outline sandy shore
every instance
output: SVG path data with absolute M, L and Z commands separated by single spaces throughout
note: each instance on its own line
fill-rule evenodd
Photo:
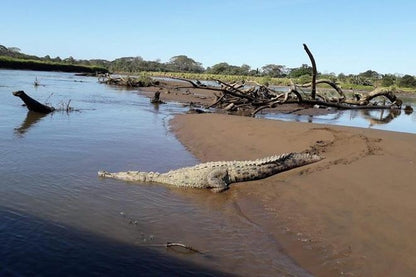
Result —
M 326 158 L 320 162 L 273 176 L 263 180 L 234 184 L 224 193 L 231 194 L 241 208 L 243 213 L 277 239 L 288 253 L 303 267 L 319 276 L 335 276 L 343 274 L 350 276 L 412 276 L 416 270 L 416 202 L 414 198 L 416 194 L 416 135 L 365 129 L 301 123 L 295 123 L 216 114 L 177 115 L 171 122 L 174 131 L 181 142 L 202 161 L 253 159 L 286 152 L 313 149 Z
M 273 236 L 296 262 L 317 276 L 413 276 L 416 271 L 416 220 L 416 203 L 413 199 L 416 194 L 416 135 L 365 129 L 306 123 L 285 122 L 217 114 L 177 115 L 170 124 L 181 142 L 201 161 L 257 159 L 261 157 L 293 151 L 312 149 L 326 158 L 315 164 L 285 172 L 263 180 L 234 184 L 226 193 L 235 200 L 242 214 Z M 211 91 L 188 88 L 174 88 L 169 81 L 164 88 L 148 88 L 140 92 L 152 98 L 155 91 L 161 91 L 161 100 L 208 106 L 216 99 Z M 310 114 L 328 112 L 322 109 L 301 109 L 295 113 Z M 281 105 L 279 112 L 293 112 L 294 107 Z

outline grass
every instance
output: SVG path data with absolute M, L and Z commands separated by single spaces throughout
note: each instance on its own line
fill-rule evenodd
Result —
M 287 78 L 282 78 L 260 77 L 253 76 L 233 75 L 214 74 L 198 73 L 186 73 L 164 72 L 146 72 L 149 76 L 160 77 L 176 77 L 196 80 L 220 80 L 224 82 L 230 82 L 228 83 L 239 82 L 243 81 L 246 82 L 252 81 L 263 85 L 267 84 L 274 85 L 278 85 L 285 86 L 290 85 L 290 80 Z
M 291 82 L 291 78 L 274 78 L 266 76 L 265 77 L 251 76 L 228 75 L 216 74 L 196 73 L 192 73 L 158 72 L 146 72 L 146 75 L 150 76 L 159 77 L 177 77 L 195 80 L 213 80 L 217 79 L 222 81 L 231 83 L 236 82 L 242 82 L 240 81 L 248 82 L 252 81 L 263 85 L 267 84 L 277 86 L 290 86 Z M 375 89 L 375 86 L 369 86 L 354 84 L 347 82 L 337 82 L 340 87 L 345 91 L 349 90 L 358 91 L 371 91 Z M 292 79 L 294 83 L 301 84 L 311 82 L 311 78 L 305 78 L 305 76 L 301 76 L 300 78 L 296 78 Z M 402 92 L 411 93 L 416 93 L 416 89 L 412 88 L 396 87 L 398 91 Z M 317 86 L 320 88 L 331 88 L 329 85 L 321 84 Z M 377 87 L 382 87 L 381 84 L 376 84 Z
M 193 73 L 185 73 L 163 72 L 146 72 L 149 76 L 166 77 L 177 77 L 189 79 L 206 80 L 213 80 L 217 79 L 226 82 L 242 82 L 240 81 L 248 82 L 252 81 L 264 85 L 268 84 L 278 86 L 290 86 L 291 82 L 290 78 L 274 78 L 266 76 L 262 77 L 254 76 L 225 75 L 219 74 Z M 366 86 L 347 83 L 341 83 L 340 85 L 343 89 L 364 90 L 371 90 L 375 88 L 372 86 Z M 305 75 L 301 77 L 292 79 L 296 83 L 301 84 L 311 82 L 311 78 L 306 80 Z M 320 87 L 326 87 L 331 88 L 326 85 L 320 85 Z
M 230 83 L 239 82 L 255 82 L 262 85 L 289 86 L 291 82 L 290 78 L 274 78 L 267 76 L 255 76 L 233 75 L 199 73 L 164 72 L 147 72 L 149 71 L 137 73 L 140 79 L 142 79 L 144 83 L 150 83 L 148 76 L 167 77 L 177 77 L 196 80 L 219 80 Z M 45 71 L 79 72 L 88 73 L 105 73 L 109 71 L 104 67 L 80 65 L 37 60 L 15 58 L 7 56 L 0 56 L 0 68 L 17 69 L 25 69 Z M 374 89 L 374 86 L 369 86 L 353 84 L 348 82 L 339 82 L 339 86 L 344 90 L 366 91 L 370 91 Z M 301 84 L 306 83 L 311 81 L 310 76 L 300 76 L 302 77 L 291 79 L 296 83 Z M 415 88 L 408 88 L 398 87 L 397 89 L 402 92 L 411 93 L 415 93 Z M 325 84 L 318 87 L 326 88 Z M 379 87 L 383 87 L 379 84 L 375 84 Z

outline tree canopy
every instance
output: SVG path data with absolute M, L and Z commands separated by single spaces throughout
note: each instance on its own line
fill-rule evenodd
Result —
M 294 78 L 298 78 L 302 76 L 307 75 L 312 76 L 313 71 L 312 67 L 306 64 L 302 64 L 302 66 L 298 68 L 294 68 L 290 69 L 289 77 Z
M 201 63 L 197 62 L 191 58 L 190 58 L 185 55 L 177 55 L 179 56 L 175 56 L 170 59 L 167 65 L 170 70 L 170 71 L 181 72 L 189 72 L 202 73 L 204 70 Z
M 284 77 L 287 75 L 287 71 L 288 71 L 285 66 L 281 65 L 271 64 L 269 64 L 262 67 L 262 75 L 273 77 Z
M 164 63 L 159 60 L 151 61 L 147 61 L 140 56 L 130 57 L 123 57 L 110 61 L 102 59 L 80 60 L 71 56 L 66 58 L 55 57 L 55 58 L 49 56 L 39 57 L 22 53 L 20 49 L 16 47 L 7 47 L 0 44 L 0 56 L 3 56 L 27 60 L 33 60 L 60 63 L 62 62 L 69 65 L 80 65 L 100 67 L 105 68 L 111 72 L 120 72 L 133 73 L 145 71 L 160 72 L 180 72 L 218 74 L 229 75 L 256 76 L 261 76 L 269 78 L 277 78 L 286 77 L 299 79 L 301 83 L 310 82 L 313 68 L 307 64 L 303 64 L 299 67 L 291 68 L 278 64 L 267 64 L 260 68 L 252 69 L 248 64 L 242 64 L 241 66 L 231 65 L 226 62 L 221 62 L 213 65 L 205 69 L 201 63 L 185 55 L 178 55 L 169 59 L 169 61 Z M 358 74 L 351 74 L 347 75 L 341 72 L 337 77 L 334 73 L 326 74 L 317 73 L 322 78 L 328 79 L 334 82 L 339 81 L 356 85 L 371 86 L 378 85 L 387 86 L 416 87 L 416 77 L 408 74 L 404 75 L 382 74 L 370 69 Z

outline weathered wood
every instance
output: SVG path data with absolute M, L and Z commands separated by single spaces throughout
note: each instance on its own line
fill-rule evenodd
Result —
M 176 247 L 180 247 L 190 251 L 190 252 L 202 254 L 202 252 L 192 247 L 181 243 L 173 242 L 168 242 L 165 244 L 166 248 Z
M 402 101 L 396 97 L 395 91 L 388 88 L 378 88 L 366 94 L 355 94 L 352 99 L 347 99 L 347 97 L 341 88 L 334 81 L 323 79 L 317 81 L 317 68 L 315 60 L 307 45 L 303 44 L 305 50 L 312 64 L 312 82 L 304 85 L 297 85 L 290 79 L 291 84 L 287 92 L 283 93 L 274 90 L 267 86 L 262 85 L 255 82 L 249 82 L 256 84 L 248 86 L 245 82 L 230 84 L 217 79 L 211 79 L 221 85 L 221 87 L 205 85 L 198 81 L 194 81 L 182 78 L 172 78 L 187 82 L 190 84 L 189 88 L 209 90 L 222 93 L 219 95 L 215 94 L 216 100 L 206 108 L 214 107 L 232 113 L 255 116 L 259 112 L 268 108 L 274 108 L 282 104 L 294 104 L 306 106 L 312 106 L 317 105 L 323 107 L 330 107 L 340 109 L 401 109 Z M 317 84 L 327 84 L 338 93 L 338 97 L 327 97 L 318 93 L 317 88 Z M 386 105 L 385 101 L 378 103 L 373 100 L 377 97 L 383 97 L 391 102 Z M 305 88 L 305 87 L 311 87 L 313 91 L 309 94 L 297 89 Z M 185 87 L 181 86 L 177 89 Z
M 244 98 L 249 100 L 253 102 L 254 98 L 248 95 L 246 95 L 243 91 L 239 90 L 239 87 L 234 86 L 230 84 L 224 82 L 220 80 L 216 79 L 215 81 L 216 81 L 221 84 L 225 87 L 224 92 L 240 98 Z
M 326 84 L 332 87 L 340 96 L 340 100 L 341 100 L 345 99 L 345 95 L 341 88 L 334 82 L 333 82 L 329 80 L 323 79 L 319 79 L 321 80 L 316 80 L 315 84 Z M 300 87 L 304 88 L 311 87 L 312 85 L 312 83 L 306 83 L 308 84 L 297 85 Z
M 191 84 L 193 88 L 198 88 L 201 86 L 197 84 L 191 80 L 183 78 L 175 77 L 170 77 L 170 78 L 182 81 L 187 82 Z
M 401 107 L 402 103 L 403 102 L 399 99 L 397 97 L 394 93 L 396 92 L 389 88 L 377 88 L 365 95 L 360 95 L 362 96 L 358 99 L 356 100 L 352 99 L 343 101 L 348 104 L 364 106 L 362 105 L 369 105 L 370 101 L 374 98 L 381 96 L 385 97 L 386 98 L 392 102 L 392 105 L 397 105 L 395 106 Z
M 20 98 L 25 103 L 27 108 L 31 111 L 40 113 L 47 114 L 54 111 L 55 109 L 56 108 L 52 107 L 42 104 L 36 100 L 27 95 L 25 92 L 20 90 L 21 91 L 17 91 L 13 92 L 13 95 Z
M 314 99 L 315 99 L 316 91 L 316 85 L 317 69 L 315 60 L 312 54 L 306 44 L 303 44 L 304 48 L 304 49 L 307 53 L 311 61 L 313 71 L 312 76 L 312 87 L 311 98 Z

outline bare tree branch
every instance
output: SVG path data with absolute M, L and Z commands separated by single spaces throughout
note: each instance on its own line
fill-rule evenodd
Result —
M 316 65 L 315 60 L 312 54 L 305 43 L 304 45 L 303 43 L 304 49 L 307 53 L 311 61 L 313 71 L 312 76 L 312 87 L 311 98 L 314 99 L 315 99 L 316 91 L 316 83 L 317 69 Z

